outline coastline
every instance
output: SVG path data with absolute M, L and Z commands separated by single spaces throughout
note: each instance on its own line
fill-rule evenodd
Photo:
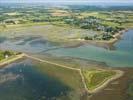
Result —
M 82 81 L 84 85 L 85 90 L 89 93 L 87 94 L 94 94 L 99 92 L 105 88 L 109 83 L 117 79 L 118 79 L 124 75 L 124 71 L 117 69 L 119 70 L 113 70 L 117 73 L 110 78 L 108 79 L 103 80 L 105 81 L 103 82 L 94 89 L 93 90 L 89 90 L 86 85 L 88 83 L 86 83 L 83 75 L 81 69 L 68 67 L 68 66 L 61 65 L 57 63 L 53 63 L 48 61 L 42 60 L 38 58 L 33 57 L 23 53 L 19 55 L 17 55 L 13 58 L 8 60 L 3 61 L 2 64 L 0 61 L 0 66 L 4 66 L 5 65 L 13 62 L 24 57 L 24 56 L 29 58 L 37 60 L 43 62 L 51 64 L 56 65 L 60 67 L 68 68 L 69 69 L 79 71 L 79 73 L 81 76 Z M 92 95 L 89 96 L 89 97 L 90 98 Z
M 112 36 L 115 38 L 108 40 L 110 41 L 104 40 L 89 40 L 79 39 L 75 39 L 78 41 L 88 43 L 95 45 L 102 45 L 107 44 L 108 45 L 112 45 L 118 41 L 123 33 L 129 30 L 127 29 L 120 31 L 114 35 Z
M 0 67 L 5 65 L 8 64 L 9 64 L 15 61 L 24 57 L 25 56 L 22 52 L 22 54 L 16 55 L 11 57 L 11 58 L 9 57 L 8 59 L 4 59 L 1 61 L 0 62 Z M 12 57 L 13 57 L 14 58 L 12 58 Z
M 117 73 L 109 79 L 107 79 L 101 84 L 94 89 L 93 90 L 89 90 L 89 93 L 93 94 L 98 92 L 105 88 L 110 82 L 119 78 L 123 76 L 124 74 L 124 72 L 120 70 L 113 70 Z
M 117 69 L 119 70 L 114 70 L 116 69 L 112 70 L 116 72 L 117 73 L 108 79 L 105 79 L 102 83 L 95 88 L 96 89 L 90 90 L 88 89 L 86 84 L 87 84 L 85 81 L 85 79 L 81 69 L 79 68 L 68 67 L 68 66 L 57 63 L 52 62 L 47 60 L 43 60 L 43 59 L 32 56 L 25 54 L 25 56 L 31 59 L 37 60 L 41 62 L 48 63 L 48 64 L 57 65 L 57 66 L 69 69 L 77 71 L 79 71 L 79 73 L 81 77 L 82 82 L 84 86 L 84 88 L 88 94 L 94 94 L 100 91 L 106 87 L 109 83 L 117 79 L 118 79 L 124 75 L 124 71 Z

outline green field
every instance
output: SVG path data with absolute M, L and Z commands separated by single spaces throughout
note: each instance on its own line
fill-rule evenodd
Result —
M 90 35 L 95 32 L 91 31 L 92 30 L 85 30 L 77 28 L 65 27 L 63 27 L 55 25 L 51 25 L 48 23 L 39 23 L 37 24 L 31 24 L 15 25 L 10 25 L 4 30 L 0 34 L 7 37 L 7 39 L 9 35 L 7 34 L 11 34 L 10 38 L 25 36 L 29 35 L 30 36 L 39 36 L 43 38 L 53 42 L 57 42 L 61 43 L 66 42 L 73 41 L 73 39 L 75 39 L 79 38 L 83 36 Z
M 94 69 L 90 70 L 87 70 L 83 71 L 83 74 L 85 78 L 87 86 L 89 90 L 93 90 L 100 86 L 101 85 L 116 74 L 116 72 L 108 70 L 103 70 Z
M 69 41 L 74 39 L 97 40 L 99 41 L 102 40 L 108 41 L 112 39 L 114 34 L 118 33 L 118 32 L 127 28 L 132 28 L 133 26 L 132 21 L 133 23 L 133 16 L 132 11 L 120 10 L 112 11 L 114 10 L 105 11 L 107 10 L 101 11 L 98 10 L 100 9 L 93 10 L 95 11 L 90 11 L 88 8 L 84 9 L 79 7 L 79 11 L 78 12 L 70 7 L 66 9 L 62 8 L 52 8 L 52 7 L 48 9 L 41 7 L 32 7 L 32 9 L 27 8 L 23 9 L 19 8 L 15 9 L 14 7 L 13 11 L 11 7 L 11 9 L 2 10 L 1 12 L 0 19 L 0 32 L 6 31 L 13 32 L 21 29 L 21 31 L 23 30 L 27 30 L 31 29 L 33 32 L 33 34 L 35 30 L 38 33 L 42 33 L 47 38 L 51 41 L 57 42 L 66 41 L 64 42 Z M 43 26 L 44 29 L 36 28 L 35 27 L 38 26 Z M 44 26 L 48 27 L 48 29 L 50 30 L 46 30 Z M 49 28 L 49 26 L 52 27 L 53 28 Z

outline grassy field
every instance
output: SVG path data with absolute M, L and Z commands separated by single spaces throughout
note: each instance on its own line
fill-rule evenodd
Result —
M 92 12 L 84 12 L 80 14 L 79 18 L 85 18 L 83 17 L 93 16 L 98 18 L 105 19 L 109 17 L 108 15 L 102 14 L 98 12 L 94 11 Z
M 61 9 L 63 10 L 57 9 L 52 9 L 48 11 L 50 12 L 52 16 L 70 16 L 70 13 L 68 11 Z
M 10 38 L 13 37 L 18 37 L 22 35 L 24 36 L 28 35 L 35 36 L 39 36 L 43 37 L 48 40 L 54 42 L 67 42 L 73 40 L 71 39 L 79 38 L 84 35 L 90 35 L 94 32 L 93 31 L 80 29 L 76 28 L 67 27 L 66 25 L 66 27 L 62 27 L 57 25 L 52 25 L 48 23 L 42 23 L 34 24 L 30 23 L 32 24 L 15 25 L 8 25 L 7 28 L 4 29 L 2 33 L 1 31 L 1 35 L 7 36 L 7 38 L 9 33 L 11 34 L 10 37 Z
M 100 86 L 101 85 L 106 81 L 112 77 L 112 76 L 116 74 L 116 72 L 108 70 L 103 70 L 93 69 L 91 70 L 84 70 L 83 73 L 84 76 L 86 81 L 87 86 L 89 90 L 93 90 Z
M 128 100 L 132 100 L 133 98 L 133 83 L 132 80 L 129 84 L 127 92 L 129 96 L 130 99 Z
M 100 8 L 94 9 L 96 10 L 90 10 L 94 7 L 90 8 L 86 8 L 79 7 L 78 10 L 72 8 L 68 6 L 65 8 L 59 7 L 49 7 L 47 8 L 39 6 L 35 7 L 30 7 L 33 9 L 29 9 L 28 7 L 23 8 L 25 9 L 19 8 L 13 8 L 9 6 L 10 7 L 3 11 L 4 7 L 0 7 L 2 9 L 1 12 L 2 13 L 0 17 L 0 34 L 5 32 L 12 33 L 17 32 L 21 33 L 21 31 L 25 30 L 26 34 L 30 32 L 34 33 L 36 31 L 35 35 L 36 34 L 40 35 L 46 37 L 48 40 L 56 42 L 63 42 L 65 41 L 82 39 L 87 40 L 103 40 L 108 41 L 112 39 L 113 39 L 113 35 L 117 33 L 121 30 L 127 28 L 132 28 L 133 26 L 132 21 L 133 23 L 133 16 L 132 11 L 124 10 L 106 10 L 106 8 L 103 9 L 105 10 L 99 10 Z M 49 29 L 48 30 L 44 27 L 40 28 L 36 27 L 37 26 L 45 26 Z M 49 28 L 50 25 L 53 25 L 52 28 Z M 110 34 L 105 34 L 108 33 Z
M 121 27 L 122 29 L 127 28 L 132 28 L 133 26 L 132 21 L 133 23 L 133 16 L 132 11 L 87 11 L 87 10 L 82 12 L 81 9 L 78 12 L 70 9 L 69 10 L 65 9 L 57 8 L 52 9 L 52 8 L 47 10 L 45 9 L 43 13 L 42 13 L 32 10 L 29 12 L 26 11 L 23 15 L 23 17 L 20 16 L 15 14 L 19 14 L 19 12 L 13 12 L 9 10 L 10 11 L 3 14 L 8 15 L 4 23 L 0 24 L 0 34 L 5 34 L 5 33 L 9 34 L 10 32 L 11 36 L 15 36 L 17 34 L 26 34 L 33 33 L 30 35 L 36 35 L 47 38 L 49 41 L 58 42 L 65 42 L 72 41 L 80 39 L 82 39 L 89 40 L 84 37 L 88 37 L 90 41 L 91 40 L 99 40 L 97 41 L 103 40 L 107 41 L 112 39 L 113 37 L 111 36 L 117 33 Z M 15 23 L 14 19 L 17 20 L 17 16 L 19 17 L 18 20 L 21 23 Z M 14 20 L 14 24 L 9 21 L 10 23 L 6 22 L 7 21 L 12 19 L 13 22 Z M 2 16 L 0 16 L 4 19 L 6 17 Z M 108 34 L 105 33 L 110 33 Z

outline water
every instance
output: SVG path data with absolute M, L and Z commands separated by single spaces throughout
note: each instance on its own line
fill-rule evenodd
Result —
M 0 96 L 1 100 L 51 100 L 55 100 L 55 98 L 60 98 L 63 100 L 62 98 L 65 98 L 66 100 L 70 100 L 69 94 L 70 94 L 72 98 L 77 98 L 71 100 L 79 100 L 80 97 L 76 97 L 80 95 L 76 92 L 77 91 L 72 92 L 74 88 L 80 88 L 78 91 L 82 91 L 80 90 L 82 86 L 83 85 L 79 85 L 80 81 L 78 74 L 73 72 L 67 71 L 68 75 L 65 75 L 67 69 L 64 70 L 58 69 L 54 67 L 53 69 L 47 65 L 46 65 L 42 67 L 38 67 L 38 63 L 34 63 L 30 60 L 25 60 L 20 62 L 11 64 L 1 69 L 0 70 Z M 8 49 L 29 53 L 34 53 L 42 56 L 46 53 L 47 53 L 58 56 L 76 57 L 81 58 L 87 59 L 92 61 L 92 60 L 100 62 L 104 62 L 108 65 L 112 67 L 133 67 L 133 30 L 129 30 L 129 31 L 124 34 L 123 33 L 122 39 L 115 44 L 115 50 L 109 50 L 102 48 L 90 45 L 83 45 L 79 47 L 63 48 L 59 45 L 55 43 L 49 41 L 41 37 L 26 36 L 15 37 L 11 39 L 9 38 L 1 37 L 0 46 L 1 49 Z M 60 79 L 54 76 L 62 77 Z M 63 79 L 67 79 L 67 81 L 65 80 Z M 69 81 L 71 82 L 66 82 Z
M 55 100 L 55 98 L 59 98 L 62 96 L 66 96 L 68 92 L 70 92 L 72 89 L 68 86 L 60 81 L 61 80 L 54 78 L 56 77 L 51 76 L 47 73 L 43 73 L 39 70 L 38 69 L 37 65 L 30 60 L 23 60 L 23 61 L 16 63 L 14 63 L 4 67 L 5 68 L 0 69 L 0 99 L 3 100 Z
M 58 56 L 66 56 L 82 58 L 90 60 L 92 60 L 100 62 L 105 62 L 108 66 L 115 67 L 133 67 L 133 30 L 129 30 L 122 35 L 122 39 L 120 40 L 114 45 L 115 49 L 116 50 L 109 50 L 102 48 L 90 45 L 85 45 L 78 47 L 69 48 L 65 48 L 59 47 L 61 46 L 57 44 L 49 41 L 40 37 L 25 36 L 25 37 L 23 36 L 18 39 L 16 39 L 16 41 L 12 39 L 11 41 L 10 39 L 8 40 L 6 39 L 5 41 L 0 44 L 0 48 L 5 49 L 10 49 L 19 51 L 29 53 L 41 54 L 42 55 L 46 53 L 52 54 Z
M 129 31 L 124 33 L 121 40 L 119 41 L 114 45 L 116 49 L 114 50 L 109 50 L 102 48 L 97 47 L 89 45 L 84 45 L 79 47 L 73 48 L 61 48 L 56 50 L 50 51 L 47 52 L 58 56 L 66 56 L 82 58 L 86 59 L 91 60 L 97 61 L 104 62 L 109 66 L 114 67 L 133 67 L 133 30 L 129 30 Z
M 4 42 L 6 39 L 5 37 L 0 37 L 0 43 Z
M 119 50 L 125 52 L 133 53 L 133 30 L 129 30 L 129 31 L 122 35 L 122 39 L 118 42 L 115 44 L 115 45 L 118 51 Z
M 3 40 L 0 44 L 0 48 L 3 49 L 13 50 L 23 52 L 30 53 L 34 53 L 38 54 L 36 53 L 51 49 L 58 48 L 58 45 L 55 43 L 49 41 L 41 37 L 31 36 L 19 36 L 21 37 L 16 37 L 9 39 Z

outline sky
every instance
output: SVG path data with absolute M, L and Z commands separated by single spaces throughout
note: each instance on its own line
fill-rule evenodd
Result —
M 0 0 L 0 3 L 5 2 L 11 3 L 9 2 L 13 3 L 12 2 L 22 3 L 26 3 L 27 1 L 27 3 L 40 2 L 73 2 L 77 3 L 82 2 L 98 2 L 111 3 L 132 3 L 133 5 L 133 0 Z

